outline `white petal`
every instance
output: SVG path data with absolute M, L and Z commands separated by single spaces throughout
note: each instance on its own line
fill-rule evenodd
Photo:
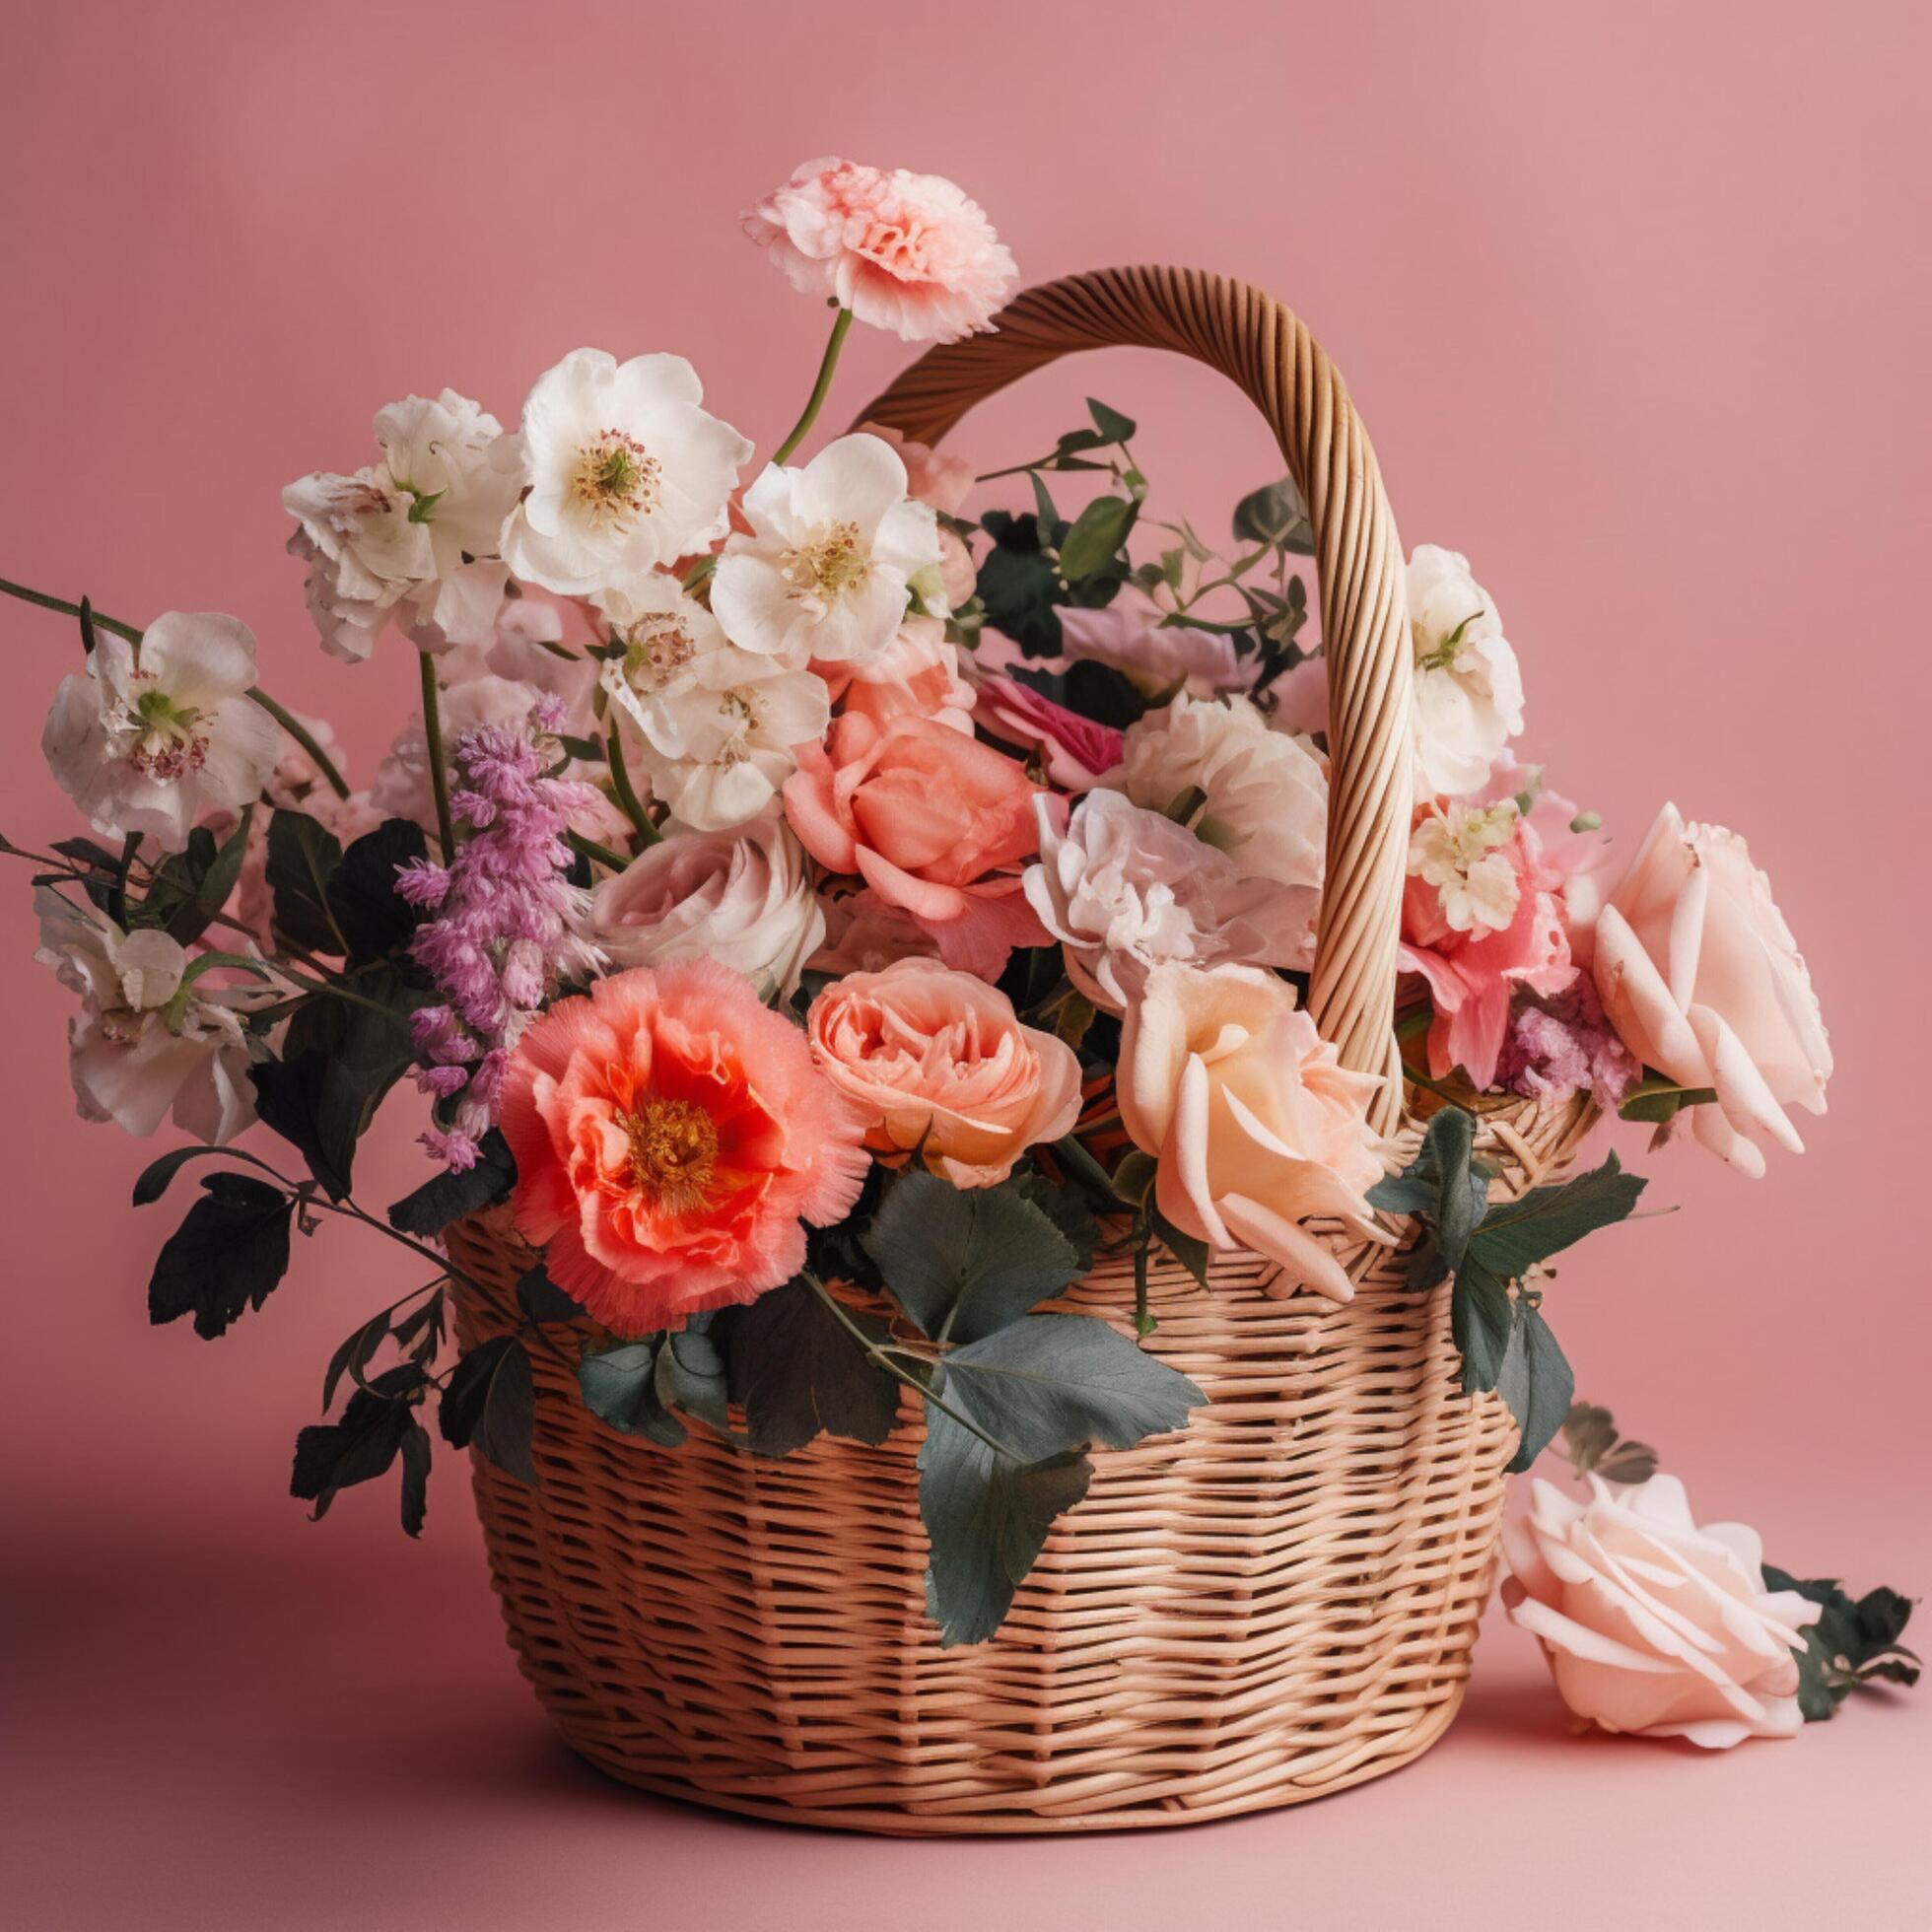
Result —
M 856 522 L 868 541 L 887 513 L 907 496 L 907 474 L 903 460 L 885 441 L 867 434 L 845 436 L 826 446 L 799 474 L 795 496 L 797 512 L 803 521 L 815 524 L 842 521 Z

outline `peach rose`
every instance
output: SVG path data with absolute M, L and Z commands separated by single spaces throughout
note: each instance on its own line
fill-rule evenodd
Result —
M 841 712 L 863 714 L 881 727 L 900 715 L 925 716 L 970 736 L 973 730 L 974 692 L 960 674 L 957 647 L 945 639 L 942 619 L 909 616 L 879 654 L 863 660 L 811 661 L 810 669 L 825 683 Z
M 882 901 L 908 911 L 936 938 L 947 964 L 997 979 L 1013 944 L 1050 944 L 1023 898 L 1018 867 L 1038 847 L 1031 801 L 1038 790 L 1017 762 L 933 719 L 902 714 L 881 724 L 850 710 L 834 721 L 827 741 L 796 746 L 797 770 L 783 788 L 788 818 L 810 855 L 834 872 L 861 875 Z
M 921 1150 L 926 1166 L 961 1188 L 989 1187 L 1006 1178 L 1028 1145 L 1059 1138 L 1072 1129 L 1082 1099 L 1078 1057 L 1058 1037 L 1021 1025 L 1005 996 L 971 975 L 919 959 L 904 959 L 878 973 L 854 973 L 828 986 L 810 1005 L 806 1033 L 823 1073 L 870 1124 L 866 1143 L 883 1153 Z
M 693 1312 L 753 1299 L 794 1276 L 806 1257 L 802 1221 L 827 1226 L 851 1210 L 867 1170 L 860 1122 L 817 1070 L 798 1028 L 764 1007 L 749 981 L 711 960 L 686 958 L 596 980 L 588 996 L 562 1000 L 522 1032 L 507 1074 L 501 1126 L 517 1164 L 514 1218 L 524 1238 L 543 1248 L 549 1276 L 611 1332 L 632 1337 L 681 1322 Z
M 1529 1515 L 1505 1526 L 1503 1602 L 1511 1620 L 1540 1638 L 1562 1699 L 1575 1713 L 1610 1732 L 1685 1739 L 1707 1748 L 1726 1748 L 1750 1737 L 1791 1737 L 1801 1729 L 1795 1650 L 1819 1609 L 1796 1592 L 1765 1590 L 1759 1535 L 1739 1524 L 1695 1525 L 1681 1482 L 1662 1474 L 1628 1489 L 1589 1477 L 1590 1499 L 1578 1502 L 1543 1480 L 1533 1481 Z
M 1345 1070 L 1283 980 L 1253 967 L 1225 964 L 1209 969 L 1164 963 L 1149 970 L 1141 997 L 1128 1007 L 1120 1049 L 1118 1095 L 1123 1123 L 1136 1145 L 1158 1159 L 1155 1199 L 1160 1211 L 1178 1230 L 1225 1250 L 1242 1244 L 1278 1262 L 1290 1278 L 1342 1303 L 1351 1299 L 1354 1286 L 1330 1249 L 1299 1223 L 1314 1216 L 1338 1221 L 1370 1240 L 1389 1241 L 1362 1196 L 1384 1174 L 1378 1140 L 1367 1125 L 1366 1110 L 1381 1078 Z
M 1687 1088 L 1714 1088 L 1717 1101 L 1690 1110 L 1699 1142 L 1754 1178 L 1762 1175 L 1769 1141 L 1801 1153 L 1804 1145 L 1784 1109 L 1795 1105 L 1822 1116 L 1833 1061 L 1810 977 L 1763 873 L 1753 864 L 1745 840 L 1723 828 L 1687 822 L 1667 803 L 1624 878 L 1597 919 L 1593 970 L 1605 1013 L 1627 1047 L 1644 1063 Z
M 869 421 L 858 425 L 858 433 L 870 434 L 888 443 L 899 454 L 907 471 L 909 495 L 947 515 L 959 514 L 976 481 L 973 461 L 906 438 L 900 430 Z

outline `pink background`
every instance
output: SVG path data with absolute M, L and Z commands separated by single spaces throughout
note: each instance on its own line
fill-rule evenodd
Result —
M 1582 1387 L 1662 1447 L 1704 1514 L 1752 1519 L 1787 1566 L 1927 1589 L 1921 968 L 1932 942 L 1925 912 L 1923 534 L 1927 521 L 1926 9 L 1902 4 L 1332 6 L 640 6 L 384 5 L 79 5 L 15 13 L 0 151 L 8 296 L 0 316 L 1 572 L 141 621 L 168 606 L 234 610 L 258 630 L 269 689 L 337 723 L 363 781 L 411 700 L 414 666 L 394 640 L 355 670 L 324 659 L 306 623 L 277 491 L 302 470 L 361 463 L 377 405 L 449 382 L 511 418 L 533 375 L 579 343 L 691 353 L 720 411 L 770 446 L 809 382 L 822 322 L 737 237 L 735 213 L 799 159 L 828 150 L 953 174 L 989 208 L 1030 279 L 1130 259 L 1190 262 L 1250 278 L 1294 302 L 1350 378 L 1407 538 L 1463 548 L 1497 600 L 1531 687 L 1528 752 L 1633 843 L 1663 796 L 1746 831 L 1810 957 L 1839 1058 L 1830 1115 L 1756 1188 L 1688 1150 L 1646 1161 L 1640 1130 L 1616 1141 L 1685 1212 L 1590 1243 L 1552 1298 Z M 1472 1925 L 1526 1911 L 1579 1926 L 1918 1918 L 1925 1902 L 1925 1711 L 1875 1698 L 1799 1740 L 1707 1760 L 1673 1747 L 1569 1738 L 1533 1644 L 1498 1622 L 1461 1725 L 1413 1771 L 1304 1812 L 1125 1842 L 904 1847 L 757 1829 L 631 1797 L 579 1769 L 552 1741 L 502 1648 L 459 1468 L 441 1463 L 420 1548 L 394 1530 L 392 1495 L 352 1494 L 317 1528 L 281 1491 L 332 1344 L 413 1277 L 399 1253 L 332 1228 L 271 1304 L 217 1346 L 144 1325 L 146 1268 L 180 1208 L 123 1206 L 149 1148 L 74 1120 L 59 1031 L 66 1000 L 34 965 L 25 877 L 0 899 L 12 1041 L 3 1138 L 14 1249 L 3 1395 L 9 1895 L 21 1925 L 983 1924 L 1138 1925 L 1184 1919 Z M 1259 426 L 1211 378 L 1127 354 L 1041 379 L 969 426 L 987 466 L 1025 454 L 1092 390 L 1144 420 L 1140 451 L 1166 506 L 1218 525 L 1233 495 L 1276 472 Z M 71 625 L 9 606 L 5 830 L 38 842 L 76 829 L 35 749 L 52 682 L 79 659 Z M 406 1103 L 365 1157 L 360 1193 L 379 1207 L 419 1175 Z M 832 413 L 856 408 L 903 358 L 895 341 L 857 339 Z

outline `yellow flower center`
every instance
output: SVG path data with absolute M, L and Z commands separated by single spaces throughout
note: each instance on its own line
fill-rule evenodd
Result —
M 571 485 L 571 495 L 598 527 L 627 529 L 657 507 L 661 464 L 637 440 L 617 430 L 605 430 L 579 450 Z
M 671 1214 L 687 1213 L 705 1206 L 713 1181 L 720 1144 L 715 1121 L 700 1105 L 680 1099 L 649 1096 L 634 1113 L 620 1113 L 616 1120 L 629 1138 L 630 1171 L 636 1187 L 657 1208 Z
M 794 598 L 813 598 L 828 602 L 863 585 L 870 573 L 870 559 L 861 542 L 858 525 L 848 520 L 819 527 L 809 538 L 784 551 L 779 568 Z

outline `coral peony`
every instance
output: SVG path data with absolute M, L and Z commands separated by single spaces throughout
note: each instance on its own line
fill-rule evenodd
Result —
M 805 1261 L 804 1223 L 829 1225 L 851 1210 L 867 1170 L 860 1124 L 818 1070 L 798 1028 L 765 1008 L 748 981 L 708 959 L 682 959 L 598 980 L 587 996 L 561 1000 L 522 1034 L 508 1070 L 501 1124 L 518 1170 L 513 1214 L 524 1238 L 543 1248 L 550 1276 L 613 1334 L 635 1336 L 679 1323 L 696 1311 L 751 1300 L 794 1276 Z
M 808 162 L 744 217 L 744 227 L 801 293 L 833 299 L 862 322 L 895 332 L 907 342 L 945 342 L 985 329 L 1016 281 L 1016 266 L 981 209 L 952 182 L 939 176 L 871 168 L 833 157 Z
M 918 1149 L 927 1166 L 961 1188 L 988 1187 L 1005 1179 L 1029 1144 L 1057 1139 L 1072 1128 L 1082 1099 L 1079 1059 L 1062 1039 L 1020 1024 L 1006 996 L 972 976 L 925 960 L 905 959 L 881 972 L 856 972 L 828 986 L 812 1003 L 806 1023 L 813 1051 L 823 1071 L 869 1123 L 867 1142 L 880 1151 L 903 1154 Z

